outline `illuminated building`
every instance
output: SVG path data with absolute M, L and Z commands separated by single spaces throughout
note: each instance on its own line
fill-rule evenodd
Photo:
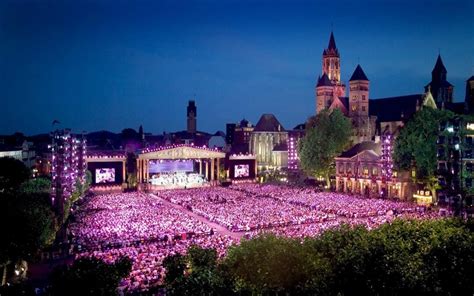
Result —
M 288 134 L 277 119 L 273 114 L 263 114 L 251 134 L 249 146 L 250 152 L 251 154 L 256 155 L 259 168 L 278 168 L 287 167 L 287 157 L 288 159 L 286 143 L 287 143 Z
M 33 143 L 29 142 L 25 140 L 21 146 L 21 147 L 14 148 L 10 146 L 6 145 L 0 145 L 0 157 L 10 157 L 14 158 L 23 162 L 27 168 L 31 169 L 31 168 L 35 167 L 36 163 L 36 153 L 33 147 Z
M 242 119 L 239 123 L 230 123 L 226 125 L 226 143 L 228 146 L 227 151 L 233 154 L 241 154 L 239 153 L 245 154 L 249 153 L 249 144 L 251 136 L 252 131 L 254 130 L 254 126 L 246 119 Z
M 305 131 L 305 126 L 304 124 L 300 124 L 290 131 L 288 131 L 288 140 L 287 144 L 288 150 L 288 169 L 294 171 L 298 170 L 299 166 L 299 159 L 298 152 L 297 148 L 299 140 L 303 137 L 304 137 Z
M 69 129 L 55 131 L 52 135 L 52 144 L 50 145 L 51 153 L 51 176 L 52 180 L 51 195 L 51 200 L 55 209 L 62 218 L 64 214 L 64 206 L 74 191 L 76 182 L 84 183 L 85 179 L 86 163 L 85 165 L 86 145 L 86 141 L 84 137 L 77 137 L 71 134 Z
M 374 197 L 399 198 L 405 200 L 411 199 L 413 191 L 410 178 L 407 172 L 400 173 L 392 170 L 392 164 L 391 159 L 388 155 L 393 143 L 393 138 L 389 133 L 383 137 L 385 141 L 376 143 L 372 141 L 363 142 L 354 146 L 336 158 L 336 191 L 358 194 Z
M 329 43 L 327 48 L 323 50 L 322 61 L 322 71 L 321 75 L 318 79 L 316 89 L 316 113 L 318 113 L 325 109 L 330 107 L 334 100 L 345 95 L 345 85 L 341 82 L 340 77 L 341 73 L 340 68 L 341 68 L 339 52 L 336 45 L 333 32 L 331 32 Z

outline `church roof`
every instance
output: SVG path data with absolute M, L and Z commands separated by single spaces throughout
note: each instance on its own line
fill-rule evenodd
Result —
M 328 49 L 337 49 L 334 36 L 333 32 L 331 32 L 330 38 L 328 46 Z
M 318 78 L 317 87 L 324 86 L 333 86 L 333 84 L 330 80 L 327 74 L 325 73 L 323 73 L 322 77 Z
M 305 130 L 306 128 L 306 124 L 304 123 L 300 123 L 302 124 L 299 124 L 292 129 L 294 130 Z
M 337 49 L 333 32 L 332 31 L 330 37 L 329 41 L 328 48 L 323 50 L 323 55 L 329 55 L 327 54 L 337 55 L 339 54 Z
M 353 81 L 360 80 L 369 81 L 367 77 L 359 64 L 358 64 L 356 68 L 349 81 Z
M 263 114 L 256 125 L 254 129 L 254 132 L 276 132 L 285 131 L 283 127 L 277 119 L 273 114 Z
M 447 71 L 444 65 L 440 55 L 439 54 L 435 65 L 432 71 L 432 73 L 436 72 L 439 73 L 439 72 L 443 73 L 447 73 Z
M 377 121 L 379 122 L 402 121 L 411 117 L 417 110 L 417 106 L 422 102 L 423 98 L 423 94 L 416 94 L 412 95 L 372 99 L 369 100 L 369 112 L 371 116 L 377 116 Z
M 351 158 L 356 155 L 364 151 L 372 151 L 379 155 L 380 155 L 381 149 L 380 144 L 372 141 L 365 141 L 367 142 L 362 142 L 355 145 L 349 149 L 343 152 L 339 157 L 342 158 Z

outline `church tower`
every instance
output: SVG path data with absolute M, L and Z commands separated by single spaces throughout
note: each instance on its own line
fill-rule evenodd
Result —
M 318 113 L 324 109 L 329 107 L 334 99 L 336 96 L 336 98 L 345 96 L 345 85 L 341 81 L 340 77 L 341 73 L 340 68 L 340 56 L 335 41 L 333 32 L 331 32 L 328 47 L 323 51 L 322 60 L 322 73 L 317 82 L 316 89 L 316 113 Z
M 373 129 L 369 115 L 369 80 L 359 64 L 357 66 L 349 81 L 350 86 L 349 95 L 349 117 L 352 121 L 355 135 L 353 141 L 356 143 L 371 140 Z
M 444 65 L 440 55 L 439 54 L 436 63 L 432 71 L 432 79 L 430 83 L 425 86 L 425 93 L 430 88 L 432 94 L 439 108 L 445 103 L 452 103 L 453 99 L 453 86 L 447 80 L 447 71 Z
M 327 74 L 330 80 L 335 84 L 340 83 L 340 56 L 338 50 L 336 46 L 335 39 L 332 31 L 331 33 L 329 43 L 327 49 L 324 49 L 323 53 L 322 64 L 322 73 Z
M 197 128 L 196 123 L 197 113 L 197 109 L 194 100 L 190 100 L 188 103 L 187 110 L 187 132 L 190 133 L 196 133 Z
M 318 78 L 318 80 L 316 88 L 316 114 L 320 113 L 323 109 L 329 108 L 332 103 L 334 95 L 334 85 L 329 79 L 328 75 L 324 72 L 323 76 Z

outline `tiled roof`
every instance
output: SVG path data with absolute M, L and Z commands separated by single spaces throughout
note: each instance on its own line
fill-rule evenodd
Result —
M 371 150 L 380 155 L 381 148 L 379 143 L 376 143 L 372 141 L 365 141 L 367 142 L 362 142 L 356 145 L 342 153 L 339 157 L 344 158 L 350 158 L 362 152 L 367 150 Z
M 380 122 L 401 121 L 411 117 L 416 111 L 419 104 L 421 104 L 423 98 L 422 94 L 416 94 L 414 95 L 410 95 L 393 97 L 374 99 L 369 100 L 369 111 L 371 116 L 377 116 L 377 121 Z
M 358 65 L 357 66 L 349 81 L 361 80 L 368 81 L 368 79 L 361 67 L 362 66 Z
M 256 125 L 254 129 L 254 132 L 276 132 L 285 131 L 283 127 L 277 119 L 273 114 L 263 114 Z

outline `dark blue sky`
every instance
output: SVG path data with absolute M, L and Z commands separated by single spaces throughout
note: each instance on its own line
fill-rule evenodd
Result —
M 292 128 L 315 112 L 314 86 L 321 69 L 321 53 L 327 45 L 332 25 L 341 56 L 342 78 L 346 83 L 359 61 L 371 82 L 370 97 L 375 98 L 420 93 L 429 80 L 439 49 L 448 71 L 448 80 L 455 85 L 455 100 L 464 100 L 466 79 L 474 74 L 474 0 L 458 1 L 329 1 L 168 1 L 49 1 L 0 0 L 0 134 L 21 131 L 28 134 L 48 132 L 54 119 L 61 121 L 63 127 L 70 127 L 77 131 L 111 130 L 117 132 L 126 127 L 137 128 L 142 123 L 146 132 L 158 133 L 185 129 L 186 102 L 195 96 L 198 109 L 198 129 L 210 132 L 225 130 L 225 124 L 246 118 L 255 124 L 262 113 L 274 113 L 286 128 Z

